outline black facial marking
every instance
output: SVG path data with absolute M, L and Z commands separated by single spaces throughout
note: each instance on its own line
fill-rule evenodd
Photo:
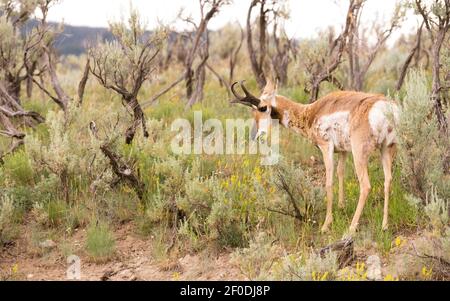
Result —
M 279 112 L 275 109 L 272 109 L 271 114 L 271 118 L 275 120 L 281 120 L 281 116 Z
M 268 106 L 263 106 L 265 107 L 260 107 L 259 106 L 258 111 L 263 113 L 267 112 L 268 108 Z

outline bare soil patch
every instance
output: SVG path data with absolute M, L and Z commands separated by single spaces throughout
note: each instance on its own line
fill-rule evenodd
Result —
M 70 237 L 56 242 L 56 247 L 49 250 L 39 250 L 30 240 L 26 225 L 21 230 L 22 236 L 12 245 L 4 247 L 0 254 L 0 276 L 4 279 L 29 280 L 65 280 L 68 266 L 67 259 L 64 255 L 64 246 L 73 248 L 73 254 L 79 256 L 81 260 L 81 280 L 93 281 L 98 280 L 218 280 L 244 279 L 237 267 L 230 264 L 230 254 L 224 253 L 213 256 L 200 254 L 196 255 L 188 255 L 181 258 L 169 260 L 170 264 L 164 263 L 152 257 L 151 252 L 152 241 L 138 236 L 134 233 L 132 225 L 127 224 L 115 231 L 116 243 L 116 254 L 113 259 L 105 263 L 94 263 L 83 250 L 86 234 L 86 230 L 80 230 Z

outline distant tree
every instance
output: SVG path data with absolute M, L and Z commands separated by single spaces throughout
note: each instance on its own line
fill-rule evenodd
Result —
M 34 79 L 41 76 L 45 71 L 45 66 L 42 62 L 45 56 L 44 48 L 50 45 L 54 36 L 54 30 L 47 26 L 46 20 L 48 9 L 56 1 L 48 0 L 2 0 L 0 4 L 0 124 L 0 135 L 11 138 L 11 145 L 9 150 L 0 154 L 0 158 L 16 149 L 23 144 L 25 134 L 20 127 L 33 127 L 38 123 L 44 122 L 44 118 L 36 112 L 27 111 L 22 107 L 21 92 L 23 84 L 27 84 L 27 93 L 31 95 L 32 84 Z M 27 24 L 32 20 L 36 21 L 36 26 L 27 29 Z
M 295 53 L 294 44 L 293 40 L 289 38 L 286 32 L 283 24 L 283 20 L 288 17 L 286 13 L 280 12 L 275 15 L 272 35 L 274 52 L 275 53 L 271 54 L 272 68 L 278 82 L 283 86 L 287 85 L 288 81 L 288 68 L 293 56 L 297 53 Z
M 328 49 L 326 54 L 318 53 L 313 53 L 304 64 L 308 76 L 308 80 L 304 91 L 310 94 L 310 102 L 314 102 L 318 99 L 321 82 L 322 83 L 326 81 L 332 83 L 342 90 L 344 86 L 337 79 L 334 74 L 336 70 L 342 62 L 342 58 L 352 29 L 352 24 L 359 13 L 364 0 L 351 0 L 347 11 L 345 27 L 340 35 L 335 39 L 332 31 L 328 39 Z
M 229 63 L 229 84 L 231 85 L 234 79 L 236 65 L 238 61 L 238 56 L 240 51 L 242 47 L 245 36 L 244 32 L 241 26 L 239 25 L 240 36 L 239 40 L 240 41 L 231 48 L 230 49 L 228 53 Z
M 380 24 L 375 21 L 371 26 L 371 30 L 364 26 L 361 18 L 364 6 L 367 0 L 359 0 L 360 4 L 359 8 L 355 10 L 350 22 L 347 46 L 347 52 L 349 64 L 349 88 L 358 91 L 362 90 L 367 73 L 379 52 L 384 46 L 386 42 L 393 33 L 400 25 L 404 15 L 403 5 L 397 4 L 389 25 L 385 28 Z M 374 45 L 370 45 L 369 37 L 372 33 L 376 38 Z
M 120 95 L 124 104 L 133 117 L 132 123 L 126 131 L 125 136 L 127 144 L 131 144 L 135 136 L 137 129 L 141 124 L 145 138 L 149 136 L 146 126 L 146 122 L 143 110 L 138 100 L 138 95 L 145 81 L 149 80 L 155 72 L 158 66 L 157 56 L 160 52 L 165 36 L 164 31 L 157 31 L 151 34 L 146 31 L 137 12 L 133 9 L 127 23 L 123 22 L 110 23 L 110 29 L 115 39 L 111 42 L 104 42 L 89 50 L 90 63 L 90 69 L 92 73 L 103 87 L 114 91 Z
M 229 86 L 233 83 L 235 74 L 236 67 L 239 60 L 239 55 L 241 51 L 244 41 L 245 37 L 245 33 L 243 29 L 237 21 L 236 23 L 229 23 L 219 30 L 213 33 L 212 32 L 211 45 L 211 53 L 216 55 L 218 59 L 228 61 L 228 72 L 227 76 L 223 76 L 217 75 L 220 76 L 219 81 L 223 84 Z M 207 66 L 210 71 L 214 73 L 217 71 L 208 62 Z M 228 41 L 225 43 L 222 41 Z
M 186 44 L 189 43 L 189 40 L 184 33 L 180 33 L 175 31 L 171 31 L 168 35 L 167 44 L 166 42 L 163 49 L 164 51 L 164 57 L 161 61 L 161 70 L 167 70 L 175 65 L 184 64 L 187 55 L 186 50 Z
M 1 1 L 0 8 L 1 43 L 0 50 L 2 55 L 0 56 L 1 76 L 9 95 L 19 100 L 22 84 L 32 77 L 39 73 L 38 67 L 43 54 L 42 44 L 49 44 L 53 38 L 51 30 L 46 27 L 46 13 L 52 1 L 14 0 Z M 36 19 L 35 10 L 40 10 L 42 17 L 31 30 L 26 30 L 27 24 L 31 20 Z
M 146 105 L 155 101 L 168 92 L 184 80 L 186 88 L 187 108 L 203 99 L 203 90 L 205 82 L 205 74 L 206 64 L 209 57 L 209 39 L 208 24 L 217 14 L 223 6 L 227 5 L 232 2 L 229 0 L 199 0 L 200 16 L 200 20 L 197 24 L 192 18 L 179 16 L 181 19 L 194 27 L 193 33 L 185 36 L 191 41 L 183 45 L 185 48 L 184 72 L 179 78 L 152 98 Z
M 252 70 L 258 85 L 262 89 L 266 84 L 267 72 L 274 71 L 271 77 L 276 76 L 278 80 L 282 79 L 283 83 L 287 81 L 287 70 L 290 40 L 286 38 L 283 26 L 280 20 L 288 18 L 288 14 L 285 0 L 278 1 L 272 0 L 252 0 L 248 10 L 246 26 L 247 34 L 247 47 Z M 270 49 L 270 36 L 268 32 L 270 23 L 273 23 L 273 40 L 276 52 L 273 56 L 269 53 Z M 253 12 L 257 8 L 259 13 L 255 22 L 257 30 L 255 35 L 252 19 Z
M 446 102 L 444 93 L 450 89 L 450 86 L 446 87 L 442 84 L 442 73 L 441 50 L 446 38 L 448 32 L 450 28 L 450 0 L 435 0 L 425 2 L 421 0 L 414 0 L 412 4 L 417 14 L 422 16 L 424 23 L 432 42 L 431 52 L 432 68 L 432 88 L 431 99 L 434 105 L 434 109 L 437 116 L 440 127 L 442 131 L 448 134 L 448 122 L 444 112 L 444 108 L 443 103 Z
M 32 84 L 36 85 L 42 91 L 63 110 L 66 116 L 69 108 L 69 104 L 74 99 L 64 91 L 57 74 L 58 55 L 55 44 L 57 36 L 63 31 L 62 27 L 58 28 L 49 25 L 47 21 L 49 10 L 53 5 L 59 2 L 58 0 L 40 0 L 36 1 L 20 0 L 19 7 L 28 7 L 33 13 L 38 10 L 40 17 L 35 17 L 37 24 L 32 28 L 30 36 L 32 39 L 28 46 L 23 47 L 24 66 L 26 73 L 27 92 L 30 96 Z M 89 74 L 89 62 L 88 60 L 83 75 L 78 87 L 78 100 L 81 104 L 84 94 L 85 88 Z M 25 37 L 27 37 L 27 23 L 24 23 L 21 32 L 25 32 Z M 45 77 L 49 78 L 49 83 L 50 87 L 45 83 Z M 31 57 L 31 61 L 27 61 L 26 57 Z

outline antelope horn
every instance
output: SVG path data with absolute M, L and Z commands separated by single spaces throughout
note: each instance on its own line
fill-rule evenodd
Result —
M 251 94 L 244 85 L 244 82 L 246 81 L 242 81 L 241 80 L 240 85 L 246 96 L 247 97 L 256 99 L 256 97 Z
M 231 103 L 239 103 L 241 99 L 244 99 L 236 92 L 235 87 L 238 83 L 239 82 L 236 82 L 232 84 L 231 89 L 232 94 L 237 98 L 233 100 L 232 99 Z
M 256 97 L 250 93 L 246 87 L 243 85 L 244 81 L 240 81 L 242 82 L 235 82 L 231 87 L 231 91 L 236 98 L 236 99 L 231 101 L 231 103 L 238 103 L 254 108 L 258 107 L 261 101 Z M 235 86 L 239 83 L 241 87 L 245 94 L 245 96 L 243 97 L 239 95 L 236 91 Z

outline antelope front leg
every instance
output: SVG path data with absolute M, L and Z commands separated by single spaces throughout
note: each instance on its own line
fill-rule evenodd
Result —
M 323 155 L 326 171 L 326 183 L 327 203 L 327 207 L 326 218 L 323 226 L 321 230 L 322 234 L 328 232 L 329 228 L 333 221 L 333 216 L 332 212 L 333 206 L 333 174 L 334 170 L 333 153 L 334 152 L 333 148 L 327 145 L 327 146 L 321 148 Z
M 345 176 L 345 166 L 347 157 L 347 153 L 343 152 L 344 153 L 339 153 L 339 158 L 337 171 L 339 184 L 339 201 L 338 205 L 342 210 L 345 206 L 344 182 Z

